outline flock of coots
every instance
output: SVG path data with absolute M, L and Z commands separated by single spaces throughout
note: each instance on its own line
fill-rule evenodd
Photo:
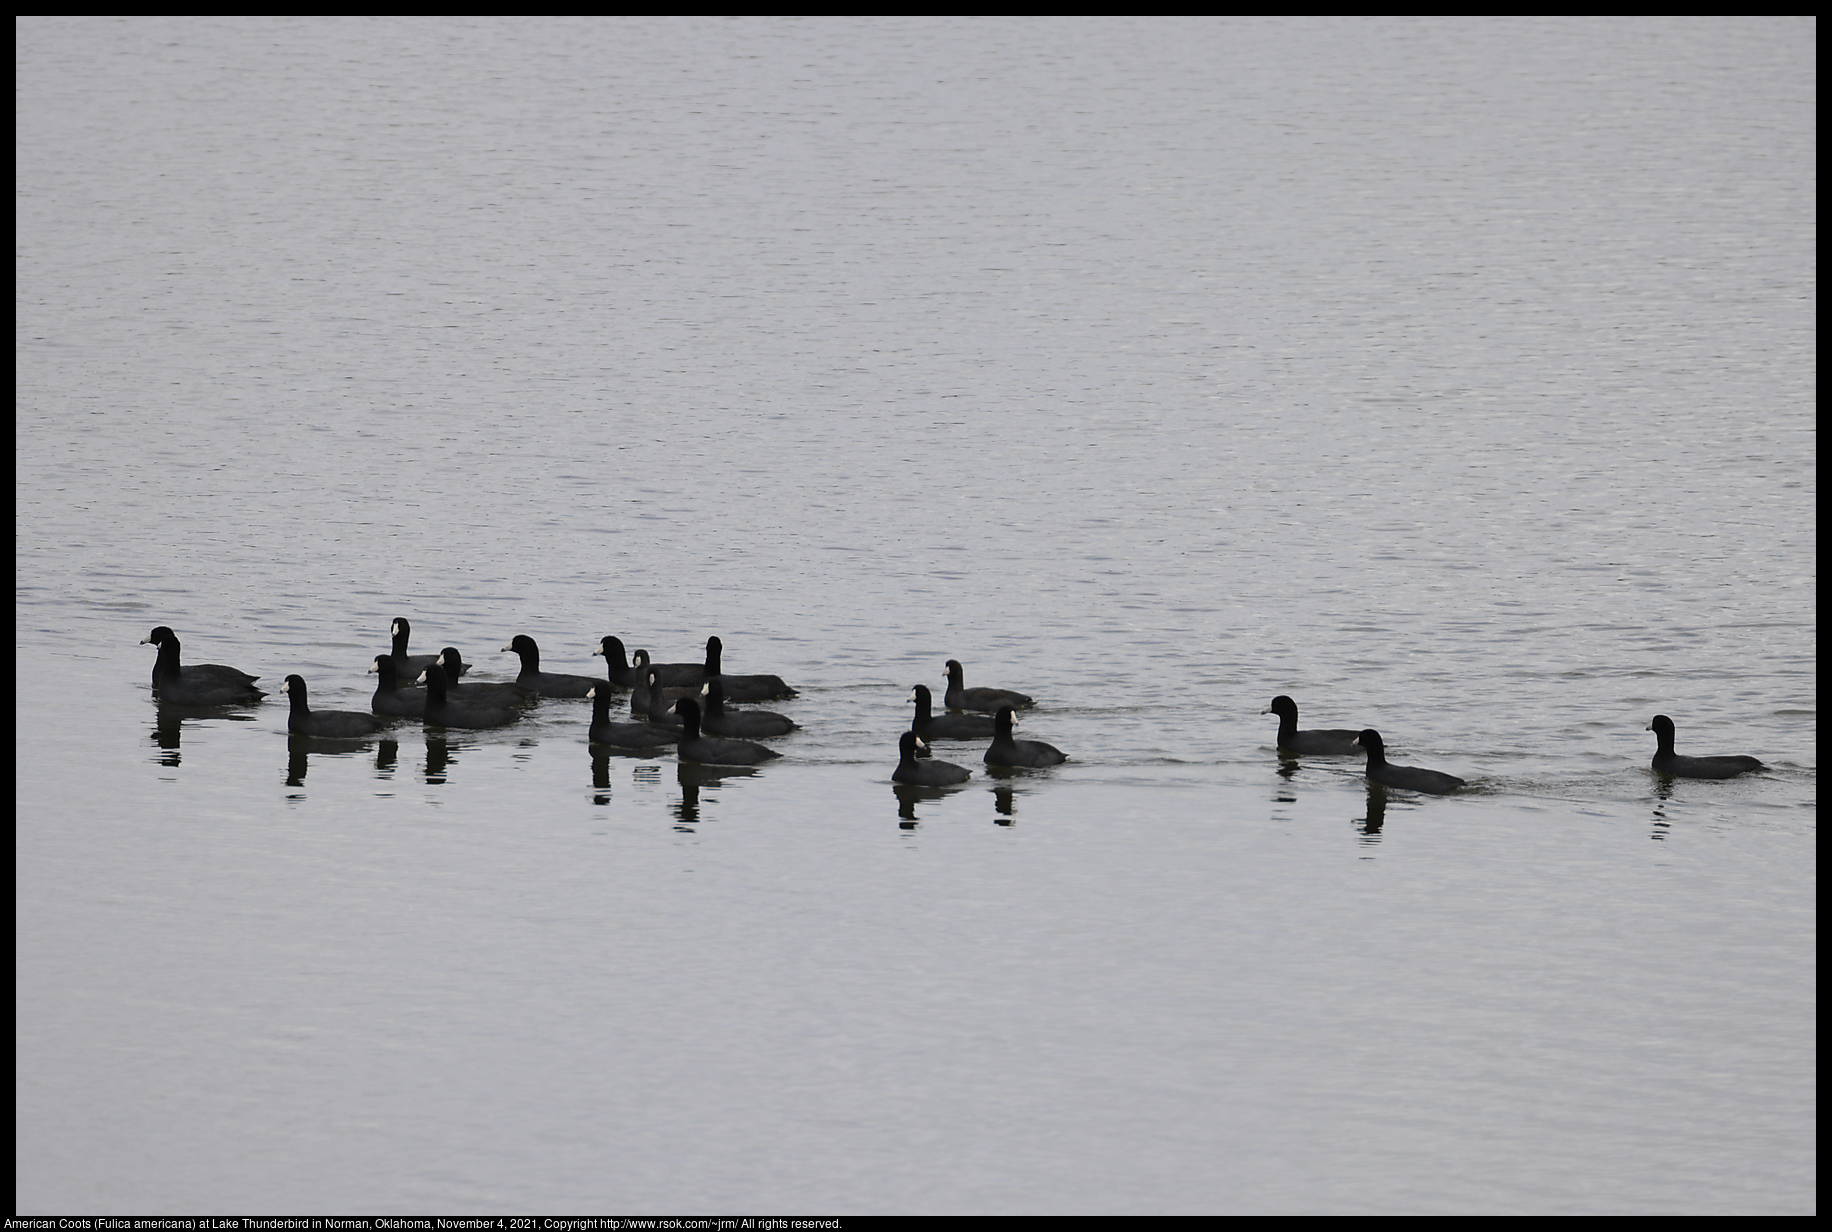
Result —
M 782 756 L 760 742 L 799 729 L 789 717 L 765 710 L 731 708 L 726 705 L 795 697 L 798 692 L 776 675 L 724 673 L 720 637 L 708 638 L 704 663 L 653 664 L 645 650 L 628 651 L 619 637 L 605 636 L 593 654 L 606 658 L 605 678 L 542 671 L 536 641 L 520 634 L 502 649 L 520 657 L 521 670 L 513 683 L 465 683 L 470 666 L 451 646 L 436 655 L 408 655 L 410 622 L 401 617 L 391 622 L 392 652 L 375 656 L 369 671 L 379 678 L 369 713 L 310 709 L 305 680 L 289 674 L 280 688 L 290 698 L 289 733 L 323 739 L 363 739 L 402 719 L 418 719 L 433 727 L 487 729 L 510 726 L 542 698 L 582 698 L 594 704 L 588 743 L 633 752 L 652 752 L 673 745 L 684 761 L 748 767 Z M 1004 769 L 1046 768 L 1069 760 L 1052 744 L 1014 737 L 1015 711 L 1034 706 L 1031 696 L 1009 690 L 965 687 L 963 666 L 952 658 L 946 662 L 945 714 L 934 714 L 932 693 L 917 684 L 907 699 L 915 705 L 911 729 L 901 735 L 894 782 L 921 787 L 946 787 L 967 781 L 968 769 L 929 756 L 930 740 L 991 740 L 982 758 L 987 766 Z M 1276 744 L 1285 756 L 1365 756 L 1367 778 L 1386 787 L 1446 795 L 1467 781 L 1438 771 L 1389 763 L 1377 730 L 1299 730 L 1296 701 L 1281 694 L 1264 713 L 1280 716 Z M 205 707 L 259 703 L 266 695 L 252 675 L 218 664 L 180 664 L 180 642 L 170 627 L 159 626 L 141 641 L 159 647 L 151 682 L 161 705 Z M 1674 723 L 1668 716 L 1656 714 L 1649 726 L 1658 739 L 1652 770 L 1674 778 L 1725 779 L 1766 767 L 1750 756 L 1685 757 L 1674 753 Z M 610 708 L 615 692 L 630 690 L 630 721 L 614 721 Z

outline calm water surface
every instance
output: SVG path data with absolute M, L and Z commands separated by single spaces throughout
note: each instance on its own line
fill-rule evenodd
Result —
M 1813 1210 L 1815 748 L 1812 25 L 1805 20 L 372 20 L 27 18 L 19 33 L 17 1207 L 21 1212 L 1802 1213 Z M 421 653 L 458 645 L 483 679 L 512 676 L 511 636 L 534 635 L 551 670 L 589 672 L 603 634 L 687 660 L 718 632 L 730 671 L 777 671 L 801 688 L 781 763 L 731 774 L 588 751 L 586 703 L 550 700 L 514 729 L 322 746 L 289 742 L 278 682 L 299 672 L 320 708 L 366 708 L 365 667 L 404 614 Z M 968 743 L 936 746 L 977 773 L 960 791 L 902 795 L 889 782 L 912 683 L 941 688 L 944 659 L 1039 699 L 1022 732 L 1071 753 L 1059 770 L 995 780 Z M 1354 762 L 1279 763 L 1266 704 L 1294 694 L 1308 726 L 1380 728 L 1394 758 L 1471 779 L 1455 798 L 1371 794 Z M 160 713 L 148 689 L 155 624 L 177 628 L 189 662 L 235 663 L 277 691 L 245 711 Z M 1658 782 L 1647 770 L 1655 712 L 1677 719 L 1682 753 L 1752 752 L 1772 769 L 1735 782 Z

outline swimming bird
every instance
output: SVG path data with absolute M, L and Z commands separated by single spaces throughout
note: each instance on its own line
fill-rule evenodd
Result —
M 411 630 L 410 622 L 405 618 L 396 618 L 391 622 L 392 653 L 397 681 L 413 681 L 427 666 L 436 661 L 437 655 L 410 655 L 407 651 Z
M 987 765 L 1023 768 L 1042 768 L 1066 762 L 1067 758 L 1058 748 L 1043 742 L 1013 739 L 1015 716 L 1012 706 L 1004 705 L 999 707 L 995 715 L 995 735 L 983 758 Z
M 213 664 L 180 665 L 180 641 L 170 627 L 160 626 L 153 629 L 139 644 L 154 644 L 159 648 L 152 672 L 152 686 L 156 697 L 162 704 L 205 706 L 256 703 L 266 696 L 266 692 L 253 686 L 258 677 L 228 666 Z
M 469 669 L 456 648 L 445 647 L 435 661 L 446 673 L 448 698 L 468 702 L 486 702 L 498 705 L 531 705 L 539 701 L 541 695 L 538 690 L 519 683 L 481 682 L 459 683 L 457 677 Z
M 673 706 L 680 720 L 682 730 L 677 745 L 678 755 L 684 760 L 716 765 L 752 765 L 780 757 L 779 753 L 760 744 L 745 740 L 714 737 L 701 734 L 700 726 L 700 709 L 692 698 L 682 698 Z
M 944 704 L 950 709 L 992 713 L 1002 706 L 1018 709 L 1033 707 L 1034 702 L 1031 697 L 1014 691 L 984 687 L 971 689 L 964 688 L 964 670 L 959 661 L 951 659 L 946 662 L 947 687 L 944 694 Z
M 593 655 L 605 657 L 609 682 L 615 686 L 627 689 L 634 687 L 639 678 L 638 669 L 632 666 L 627 657 L 625 645 L 619 636 L 607 635 L 601 639 L 598 648 L 593 651 Z
M 1269 708 L 1260 713 L 1279 715 L 1280 719 L 1276 740 L 1278 748 L 1291 753 L 1322 756 L 1360 756 L 1365 750 L 1356 743 L 1359 733 L 1353 730 L 1331 729 L 1297 730 L 1298 710 L 1294 699 L 1284 694 L 1273 699 Z
M 522 665 L 516 683 L 535 690 L 544 698 L 585 698 L 589 690 L 600 681 L 592 677 L 542 671 L 540 667 L 540 651 L 534 639 L 525 635 L 517 635 L 502 650 L 518 654 Z
M 1386 761 L 1383 739 L 1379 733 L 1371 728 L 1359 732 L 1358 742 L 1367 754 L 1366 774 L 1368 778 L 1386 786 L 1434 794 L 1447 794 L 1466 784 L 1466 780 L 1440 772 L 1422 768 L 1394 765 Z
M 636 656 L 641 665 L 642 675 L 641 680 L 631 693 L 631 712 L 633 716 L 671 728 L 679 728 L 679 723 L 673 712 L 673 703 L 683 698 L 698 699 L 699 687 L 690 685 L 669 687 L 660 684 L 660 670 L 646 662 L 646 652 L 638 651 Z
M 915 731 L 904 731 L 900 737 L 900 761 L 892 776 L 894 781 L 919 786 L 937 787 L 953 785 L 967 781 L 971 774 L 965 767 L 931 758 L 919 760 L 919 753 L 926 747 Z
M 524 716 L 524 711 L 516 705 L 504 705 L 486 700 L 473 701 L 454 698 L 449 695 L 447 678 L 443 668 L 434 662 L 422 672 L 417 682 L 426 685 L 427 696 L 423 716 L 427 726 L 476 730 L 497 728 L 512 724 Z
M 1667 776 L 1703 779 L 1728 779 L 1747 772 L 1767 769 L 1756 757 L 1744 755 L 1726 755 L 1702 757 L 1679 756 L 1674 751 L 1675 727 L 1672 719 L 1665 715 L 1655 715 L 1646 730 L 1655 731 L 1657 738 L 1657 749 L 1651 764 L 1654 771 Z
M 663 727 L 644 722 L 617 723 L 610 718 L 609 708 L 614 689 L 605 682 L 600 682 L 587 692 L 593 703 L 593 713 L 588 735 L 588 743 L 627 749 L 654 750 L 673 744 L 678 740 L 675 732 Z
M 704 669 L 702 663 L 654 663 L 649 652 L 640 648 L 630 653 L 630 687 L 635 687 L 646 668 L 653 667 L 660 671 L 663 685 L 670 687 L 696 686 L 702 682 Z M 611 637 L 601 640 L 598 653 L 604 654 L 614 671 L 623 663 L 624 646 L 620 639 Z
M 700 703 L 702 707 L 702 730 L 711 735 L 747 738 L 763 738 L 785 735 L 798 729 L 797 724 L 782 714 L 760 710 L 725 710 L 722 678 L 716 676 L 706 680 L 700 687 Z
M 302 677 L 295 674 L 286 677 L 280 690 L 289 695 L 291 704 L 288 720 L 288 731 L 298 735 L 328 738 L 359 738 L 371 735 L 383 727 L 382 721 L 371 714 L 353 711 L 309 710 L 306 685 Z
M 378 715 L 397 717 L 423 717 L 427 694 L 425 690 L 414 688 L 402 688 L 394 670 L 394 657 L 390 654 L 380 654 L 375 657 L 368 673 L 378 675 L 377 687 L 371 701 L 371 711 Z
M 795 697 L 799 693 L 778 676 L 766 674 L 732 675 L 722 673 L 722 641 L 717 635 L 708 638 L 702 681 L 718 675 L 725 690 L 726 700 L 733 702 L 752 702 Z
M 926 741 L 939 739 L 960 740 L 974 740 L 991 738 L 995 733 L 995 722 L 991 715 L 971 714 L 945 714 L 937 716 L 931 713 L 932 695 L 927 686 L 919 684 L 914 686 L 907 700 L 916 704 L 911 729 Z

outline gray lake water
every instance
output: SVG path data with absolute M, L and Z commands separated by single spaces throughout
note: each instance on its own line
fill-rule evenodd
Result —
M 1814 22 L 1807 18 L 1233 19 L 32 19 L 18 23 L 17 1213 L 1806 1214 L 1815 1206 Z M 591 674 L 602 635 L 681 661 L 721 635 L 727 671 L 775 671 L 799 686 L 781 762 L 733 773 L 589 752 L 587 702 L 548 701 L 515 728 L 318 746 L 288 740 L 282 679 L 301 674 L 317 707 L 364 709 L 392 617 L 410 617 L 417 653 L 459 646 L 483 680 L 512 678 L 511 636 L 536 637 L 547 669 Z M 1021 731 L 1071 754 L 1059 769 L 992 778 L 976 744 L 936 744 L 975 777 L 954 791 L 900 795 L 889 780 L 913 683 L 940 690 L 945 659 L 1039 699 Z M 1471 780 L 1446 799 L 1370 790 L 1355 761 L 1279 761 L 1267 702 L 1285 692 L 1310 726 L 1381 729 L 1394 759 Z M 239 665 L 272 691 L 256 708 L 163 713 L 150 695 L 150 628 L 175 627 L 187 662 Z M 1769 770 L 1724 783 L 1653 777 L 1653 714 L 1675 717 L 1681 753 L 1754 753 Z

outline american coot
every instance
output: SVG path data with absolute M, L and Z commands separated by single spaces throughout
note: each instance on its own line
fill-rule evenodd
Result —
M 1289 696 L 1281 695 L 1274 698 L 1268 709 L 1261 714 L 1277 714 L 1280 718 L 1276 740 L 1278 748 L 1291 753 L 1321 756 L 1360 756 L 1365 750 L 1356 743 L 1359 733 L 1352 730 L 1333 729 L 1297 730 L 1298 710 L 1295 701 Z
M 626 689 L 633 688 L 640 680 L 640 670 L 629 662 L 624 642 L 618 637 L 613 635 L 602 637 L 598 648 L 593 651 L 594 656 L 603 656 L 606 660 L 608 679 L 612 685 Z
M 585 698 L 589 690 L 600 681 L 593 677 L 545 672 L 540 669 L 540 652 L 534 640 L 526 635 L 517 635 L 502 650 L 515 653 L 520 657 L 522 665 L 516 683 L 535 690 L 544 698 Z
M 977 740 L 991 738 L 995 733 L 995 724 L 991 715 L 971 714 L 945 714 L 938 716 L 931 714 L 932 696 L 927 686 L 919 684 L 914 686 L 907 700 L 916 704 L 911 729 L 926 741 L 939 739 L 960 740 Z
M 587 693 L 593 702 L 593 714 L 588 736 L 588 743 L 627 749 L 653 750 L 673 744 L 677 738 L 675 732 L 646 722 L 619 723 L 611 720 L 609 709 L 614 689 L 605 682 L 601 682 Z
M 371 702 L 371 709 L 376 715 L 419 718 L 423 716 L 427 694 L 425 690 L 414 688 L 402 688 L 394 670 L 394 657 L 390 654 L 379 654 L 375 658 L 368 672 L 378 675 L 377 687 Z
M 1368 778 L 1385 786 L 1434 794 L 1447 794 L 1467 784 L 1465 780 L 1444 773 L 1422 768 L 1394 765 L 1386 761 L 1382 736 L 1372 728 L 1359 732 L 1358 741 L 1367 754 L 1366 774 Z
M 678 756 L 684 760 L 716 765 L 753 765 L 780 757 L 779 753 L 764 746 L 747 740 L 714 737 L 701 734 L 699 706 L 691 698 L 683 698 L 675 703 L 675 712 L 679 716 L 682 730 L 677 744 Z
M 631 690 L 631 712 L 633 716 L 677 730 L 680 724 L 673 711 L 673 704 L 681 698 L 698 698 L 698 686 L 690 685 L 667 687 L 660 684 L 660 669 L 646 663 L 646 652 L 639 650 L 636 654 L 642 673 L 639 683 Z
M 1655 732 L 1657 737 L 1657 751 L 1651 762 L 1654 771 L 1667 776 L 1703 779 L 1727 779 L 1747 772 L 1766 769 L 1765 765 L 1755 757 L 1744 755 L 1726 755 L 1703 757 L 1678 756 L 1674 751 L 1675 727 L 1672 719 L 1665 715 L 1655 715 L 1647 729 Z
M 469 683 L 457 683 L 457 677 L 469 670 L 469 665 L 464 663 L 458 649 L 446 646 L 435 660 L 446 674 L 448 699 L 469 702 L 484 702 L 496 705 L 531 705 L 539 701 L 541 695 L 537 690 L 518 683 L 473 682 Z
M 289 695 L 291 704 L 288 720 L 288 731 L 298 735 L 328 738 L 359 738 L 369 736 L 382 728 L 383 723 L 373 715 L 354 711 L 311 711 L 308 705 L 306 684 L 300 675 L 288 675 L 280 690 Z
M 154 643 L 159 648 L 152 672 L 152 686 L 158 700 L 163 704 L 204 706 L 255 703 L 265 697 L 265 691 L 253 687 L 258 677 L 224 665 L 202 664 L 180 667 L 180 641 L 168 626 L 158 626 L 140 644 Z
M 725 709 L 722 678 L 712 677 L 702 684 L 699 699 L 702 709 L 702 730 L 711 735 L 732 737 L 761 738 L 784 735 L 797 730 L 797 725 L 786 716 L 773 712 L 759 710 L 729 711 Z
M 437 660 L 437 655 L 411 655 L 407 653 L 411 629 L 409 621 L 405 618 L 395 618 L 391 624 L 392 652 L 397 680 L 411 682 L 429 665 Z
M 970 773 L 965 767 L 931 758 L 919 760 L 919 754 L 927 747 L 915 731 L 905 731 L 900 737 L 900 761 L 891 778 L 896 782 L 920 786 L 937 787 L 959 784 L 970 779 Z
M 999 706 L 995 716 L 995 735 L 982 760 L 990 766 L 998 766 L 1024 768 L 1041 768 L 1064 763 L 1068 758 L 1060 750 L 1044 742 L 1013 739 L 1015 716 L 1012 706 Z
M 959 661 L 950 659 L 946 662 L 947 688 L 944 695 L 944 704 L 950 709 L 992 713 L 1001 707 L 1019 709 L 1032 707 L 1034 703 L 1030 696 L 1008 690 L 989 688 L 965 689 L 964 684 L 964 671 Z
M 697 686 L 703 680 L 703 666 L 699 663 L 653 663 L 649 651 L 640 648 L 630 653 L 629 679 L 628 687 L 635 687 L 647 667 L 655 667 L 661 674 L 663 685 L 671 687 Z M 620 639 L 609 637 L 601 640 L 598 653 L 604 654 L 615 673 L 617 665 L 623 665 L 624 647 Z M 613 680 L 618 680 L 614 673 Z
M 496 728 L 510 725 L 523 717 L 524 713 L 520 707 L 483 701 L 468 701 L 450 697 L 445 671 L 435 662 L 421 673 L 418 682 L 426 686 L 427 696 L 423 717 L 427 726 L 476 730 Z
M 799 693 L 778 676 L 765 674 L 731 675 L 722 673 L 722 641 L 717 635 L 708 638 L 702 681 L 718 675 L 725 690 L 726 700 L 735 703 L 754 702 L 795 697 Z

